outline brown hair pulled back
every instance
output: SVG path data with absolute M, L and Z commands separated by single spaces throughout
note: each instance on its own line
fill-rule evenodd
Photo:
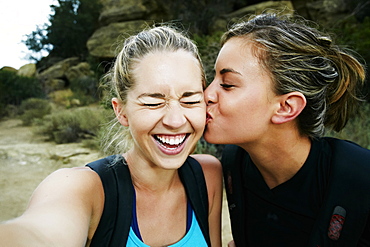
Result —
M 363 65 L 352 55 L 347 51 L 334 44 L 331 37 L 315 28 L 309 26 L 307 20 L 290 20 L 288 16 L 278 16 L 274 14 L 261 14 L 246 21 L 235 24 L 224 34 L 221 40 L 222 45 L 234 37 L 241 37 L 256 44 L 257 56 L 265 68 L 271 75 L 274 85 L 275 94 L 284 94 L 296 91 L 300 92 L 306 97 L 307 103 L 306 107 L 298 117 L 298 125 L 300 132 L 313 138 L 321 136 L 324 132 L 325 127 L 330 127 L 336 131 L 343 129 L 348 121 L 350 115 L 354 112 L 359 101 L 359 87 L 365 81 L 365 71 Z

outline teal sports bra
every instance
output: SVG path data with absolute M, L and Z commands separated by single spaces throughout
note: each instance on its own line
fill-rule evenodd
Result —
M 174 244 L 167 246 L 170 247 L 193 247 L 195 246 L 200 247 L 207 247 L 207 244 L 200 228 L 197 220 L 195 216 L 194 212 L 192 212 L 192 222 L 189 230 L 186 234 L 181 240 Z M 129 247 L 149 247 L 151 246 L 147 245 L 141 241 L 135 233 L 131 225 L 128 238 L 126 246 Z

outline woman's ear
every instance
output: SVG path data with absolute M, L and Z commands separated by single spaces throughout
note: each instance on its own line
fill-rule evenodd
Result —
M 128 120 L 126 116 L 124 111 L 124 107 L 121 101 L 117 98 L 112 98 L 112 105 L 116 116 L 119 122 L 124 126 L 129 126 Z
M 279 105 L 278 109 L 274 114 L 272 118 L 272 122 L 276 124 L 280 124 L 288 122 L 293 120 L 302 112 L 306 105 L 306 99 L 304 95 L 302 93 L 298 92 L 293 92 L 279 96 Z

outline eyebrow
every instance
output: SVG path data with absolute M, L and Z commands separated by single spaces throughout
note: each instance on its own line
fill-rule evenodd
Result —
M 158 98 L 162 99 L 166 97 L 164 94 L 158 93 L 144 93 L 140 95 L 136 98 L 147 97 Z M 196 91 L 194 92 L 184 92 L 181 97 L 181 98 L 185 97 L 189 97 L 193 95 L 200 94 L 204 93 L 201 91 Z
M 201 91 L 196 91 L 194 92 L 187 92 L 183 93 L 182 97 L 189 97 L 193 95 L 200 94 L 204 93 Z
M 221 70 L 220 73 L 222 75 L 226 73 L 235 73 L 241 75 L 243 75 L 241 73 L 235 70 L 227 68 L 225 68 Z
M 160 93 L 144 93 L 140 95 L 136 98 L 146 97 L 159 98 L 165 98 L 165 95 Z

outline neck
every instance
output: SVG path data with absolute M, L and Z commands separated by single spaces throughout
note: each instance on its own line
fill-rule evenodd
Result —
M 309 138 L 305 136 L 296 135 L 291 138 L 274 138 L 269 141 L 255 145 L 250 145 L 243 148 L 249 153 L 252 160 L 261 173 L 268 187 L 271 189 L 291 179 L 301 168 L 304 164 L 309 154 L 311 147 L 311 142 Z
M 140 156 L 134 154 L 129 151 L 129 152 L 123 155 L 125 158 L 130 171 L 132 182 L 134 186 L 137 191 L 146 191 L 152 193 L 157 193 L 159 194 L 167 192 L 172 189 L 177 187 L 181 182 L 177 170 L 173 170 L 163 169 L 152 165 L 148 163 L 145 159 L 141 159 Z M 130 158 L 134 156 L 136 158 Z

